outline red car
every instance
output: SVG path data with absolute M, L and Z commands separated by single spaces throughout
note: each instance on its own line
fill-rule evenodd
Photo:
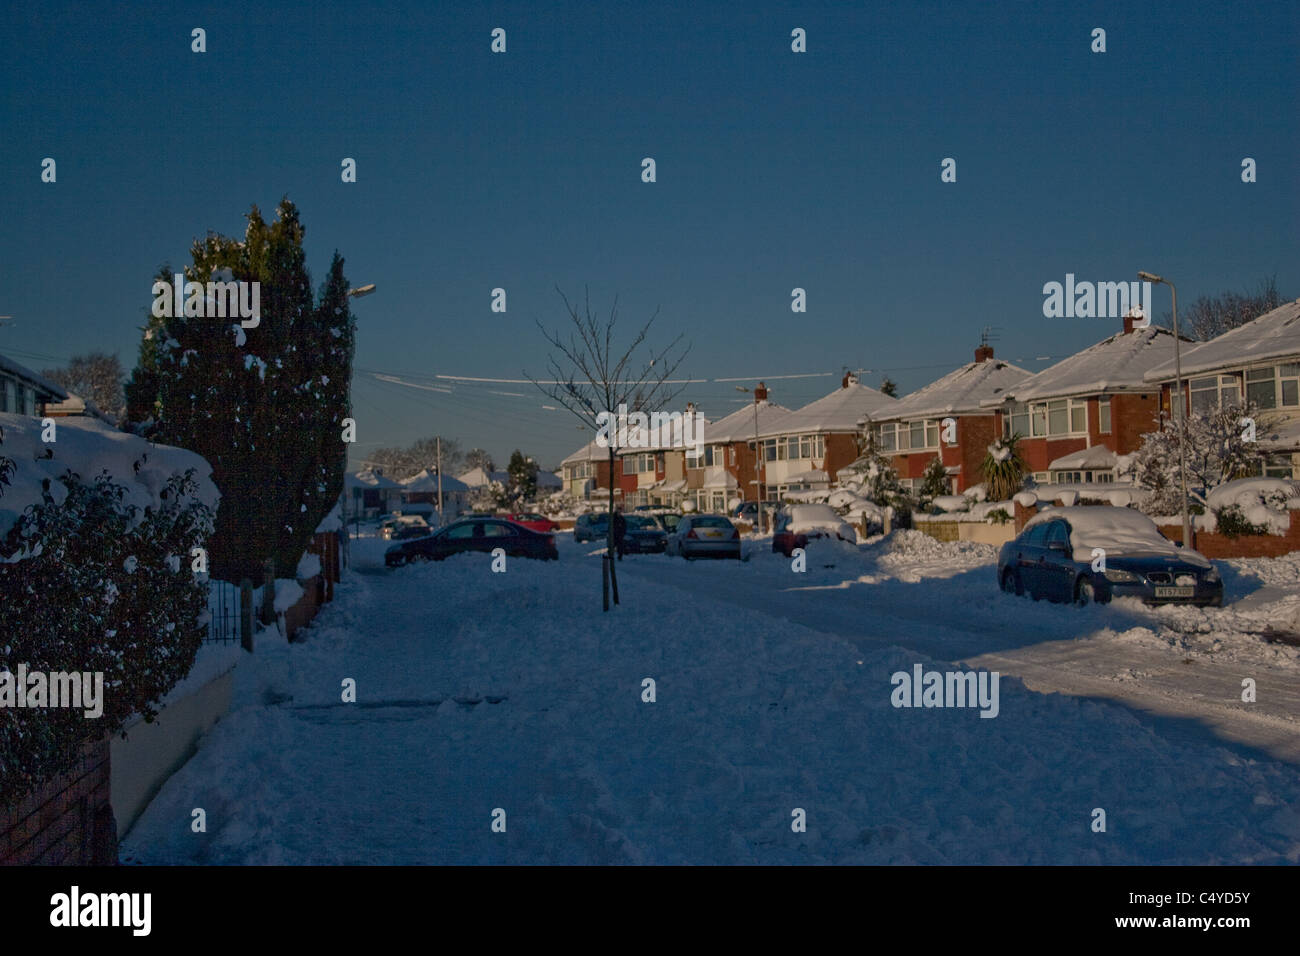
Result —
M 550 533 L 559 528 L 558 524 L 540 514 L 532 513 L 519 513 L 505 516 L 507 520 L 514 522 L 535 531 L 543 533 Z

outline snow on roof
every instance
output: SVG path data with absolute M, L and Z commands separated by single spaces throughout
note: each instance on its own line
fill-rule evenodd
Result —
M 1051 366 L 1006 389 L 1002 396 L 983 400 L 980 405 L 987 407 L 999 405 L 1004 399 L 1020 402 L 1148 389 L 1143 378 L 1147 370 L 1164 361 L 1173 351 L 1173 336 L 1169 330 L 1153 326 L 1128 333 L 1118 333 Z
M 826 471 L 822 470 L 809 470 L 788 476 L 785 480 L 786 483 L 794 484 L 803 483 L 823 483 L 829 481 L 829 477 Z
M 1071 530 L 1071 545 L 1077 556 L 1088 556 L 1094 548 L 1103 548 L 1107 555 L 1167 554 L 1197 563 L 1206 560 L 1193 551 L 1179 547 L 1172 541 L 1164 537 L 1150 518 L 1130 508 L 1110 506 L 1077 506 L 1053 508 L 1039 513 L 1026 522 L 1025 528 L 1063 517 L 1068 522 Z
M 475 467 L 457 476 L 458 480 L 469 488 L 476 488 L 491 484 L 492 482 L 507 483 L 509 479 L 508 472 L 504 471 L 493 471 L 489 472 L 480 467 Z
M 738 488 L 738 480 L 721 466 L 709 469 L 705 475 L 702 487 L 711 489 L 716 488 L 733 489 Z
M 1117 458 L 1116 454 L 1104 445 L 1097 445 L 1063 456 L 1050 462 L 1048 470 L 1067 469 L 1087 469 L 1112 468 L 1116 464 Z
M 1252 321 L 1183 351 L 1181 357 L 1183 377 L 1217 369 L 1249 365 L 1269 360 L 1300 357 L 1300 298 L 1258 317 Z M 1172 357 L 1149 369 L 1143 377 L 1148 382 L 1171 380 L 1175 377 L 1175 363 Z
M 740 408 L 708 426 L 704 432 L 704 444 L 720 444 L 734 441 L 753 440 L 757 428 L 759 434 L 768 434 L 773 424 L 791 414 L 791 409 L 764 400 L 756 403 L 747 403 Z M 757 427 L 755 423 L 755 407 L 757 407 Z
M 445 493 L 450 492 L 461 492 L 468 491 L 469 487 L 464 483 L 449 475 L 442 476 L 440 487 L 437 473 L 431 473 L 427 468 L 414 475 L 399 482 L 407 492 L 418 493 L 435 493 L 440 490 Z
M 364 469 L 354 473 L 345 473 L 345 487 L 377 490 L 396 489 L 402 488 L 401 484 L 378 473 L 371 469 Z
M 0 373 L 6 373 L 12 376 L 23 380 L 50 398 L 58 400 L 65 400 L 69 398 L 69 393 L 53 382 L 34 372 L 22 365 L 0 354 Z
M 6 534 L 28 506 L 42 503 L 42 485 L 48 480 L 50 493 L 56 503 L 62 503 L 68 491 L 61 477 L 69 470 L 77 474 L 83 483 L 90 483 L 104 471 L 127 489 L 122 505 L 138 507 L 137 521 L 143 518 L 144 509 L 159 507 L 168 478 L 193 468 L 198 482 L 197 499 L 215 509 L 221 495 L 210 479 L 211 467 L 202 457 L 188 450 L 153 444 L 142 438 L 116 429 L 93 417 L 59 418 L 54 442 L 43 443 L 41 421 L 32 417 L 0 413 L 0 428 L 3 432 L 0 454 L 14 461 L 14 472 L 7 486 L 0 486 L 0 536 Z
M 874 420 L 892 416 L 892 409 L 899 401 L 877 390 L 851 381 L 848 385 L 842 386 L 826 396 L 772 421 L 765 425 L 760 420 L 759 437 L 816 433 L 845 432 L 856 433 L 862 429 L 858 422 L 865 417 Z
M 600 461 L 607 460 L 609 452 L 607 447 L 602 447 L 594 439 L 561 461 L 562 466 L 580 463 L 586 461 Z M 481 469 L 475 469 L 460 476 L 461 480 L 472 485 L 469 475 L 483 474 Z M 487 484 L 484 480 L 481 484 Z
M 1006 390 L 1028 378 L 1031 373 L 1010 363 L 990 358 L 986 361 L 968 363 L 926 386 L 905 396 L 889 409 L 888 416 L 890 420 L 924 418 L 982 411 L 981 402 L 986 399 L 1000 400 Z

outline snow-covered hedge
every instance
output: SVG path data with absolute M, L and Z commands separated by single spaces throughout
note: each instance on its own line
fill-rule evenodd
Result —
M 0 420 L 0 600 L 0 671 L 55 672 L 103 673 L 102 715 L 91 719 L 79 708 L 0 708 L 0 804 L 14 802 L 37 783 L 68 768 L 85 740 L 117 731 L 133 713 L 153 719 L 159 700 L 190 671 L 203 636 L 208 587 L 193 574 L 191 548 L 202 547 L 211 530 L 216 496 L 201 458 L 116 432 L 90 420 L 59 426 L 55 443 L 41 443 L 39 421 L 5 415 Z M 176 472 L 163 464 L 191 466 Z

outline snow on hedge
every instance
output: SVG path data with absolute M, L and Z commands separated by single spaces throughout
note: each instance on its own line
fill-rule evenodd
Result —
M 146 508 L 158 508 L 169 477 L 193 469 L 198 486 L 197 499 L 215 510 L 220 495 L 210 478 L 211 468 L 203 458 L 191 451 L 152 443 L 140 437 L 117 430 L 97 419 L 88 417 L 64 417 L 54 420 L 54 441 L 43 443 L 41 419 L 11 414 L 0 414 L 0 427 L 3 431 L 0 454 L 14 461 L 14 471 L 7 486 L 0 486 L 0 536 L 5 535 L 29 506 L 40 504 L 45 487 L 56 504 L 61 504 L 68 496 L 64 476 L 70 470 L 86 485 L 106 470 L 114 482 L 127 488 L 123 504 L 137 506 L 137 525 Z M 7 560 L 18 560 L 21 554 Z
M 1286 534 L 1290 526 L 1290 510 L 1300 509 L 1300 485 L 1292 481 L 1274 478 L 1247 478 L 1227 482 L 1211 490 L 1206 499 L 1211 509 L 1216 513 L 1225 508 L 1235 506 L 1250 523 L 1268 528 L 1270 534 Z

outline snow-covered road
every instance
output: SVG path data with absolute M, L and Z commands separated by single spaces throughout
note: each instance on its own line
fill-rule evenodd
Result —
M 607 616 L 599 612 L 599 559 L 565 539 L 560 562 L 512 561 L 503 575 L 472 557 L 387 571 L 374 566 L 382 545 L 362 539 L 353 557 L 372 572 L 350 574 L 300 645 L 266 639 L 238 670 L 236 707 L 205 739 L 197 755 L 171 779 L 124 841 L 123 858 L 158 863 L 793 863 L 1125 863 L 1300 862 L 1300 769 L 1199 732 L 1186 733 L 1120 704 L 1029 691 L 1015 678 L 1002 678 L 998 717 L 985 720 L 974 710 L 891 707 L 891 674 L 923 665 L 999 654 L 1037 683 L 1060 668 L 1028 656 L 1069 637 L 1191 660 L 1189 674 L 1233 659 L 1260 676 L 1260 693 L 1296 665 L 1294 649 L 1232 640 L 1171 645 L 1161 622 L 1192 614 L 1117 607 L 1079 611 L 1005 597 L 992 589 L 987 552 L 896 536 L 891 543 L 840 554 L 796 577 L 782 559 L 760 551 L 746 564 L 633 556 L 620 565 L 623 605 Z M 358 703 L 341 702 L 343 679 L 356 679 Z M 207 811 L 207 833 L 189 829 L 195 807 Z M 1095 807 L 1107 811 L 1106 833 L 1091 830 Z M 656 701 L 643 702 L 643 679 L 655 680 Z M 807 832 L 792 831 L 795 810 L 806 812 Z M 492 832 L 496 809 L 505 811 L 506 833 Z

